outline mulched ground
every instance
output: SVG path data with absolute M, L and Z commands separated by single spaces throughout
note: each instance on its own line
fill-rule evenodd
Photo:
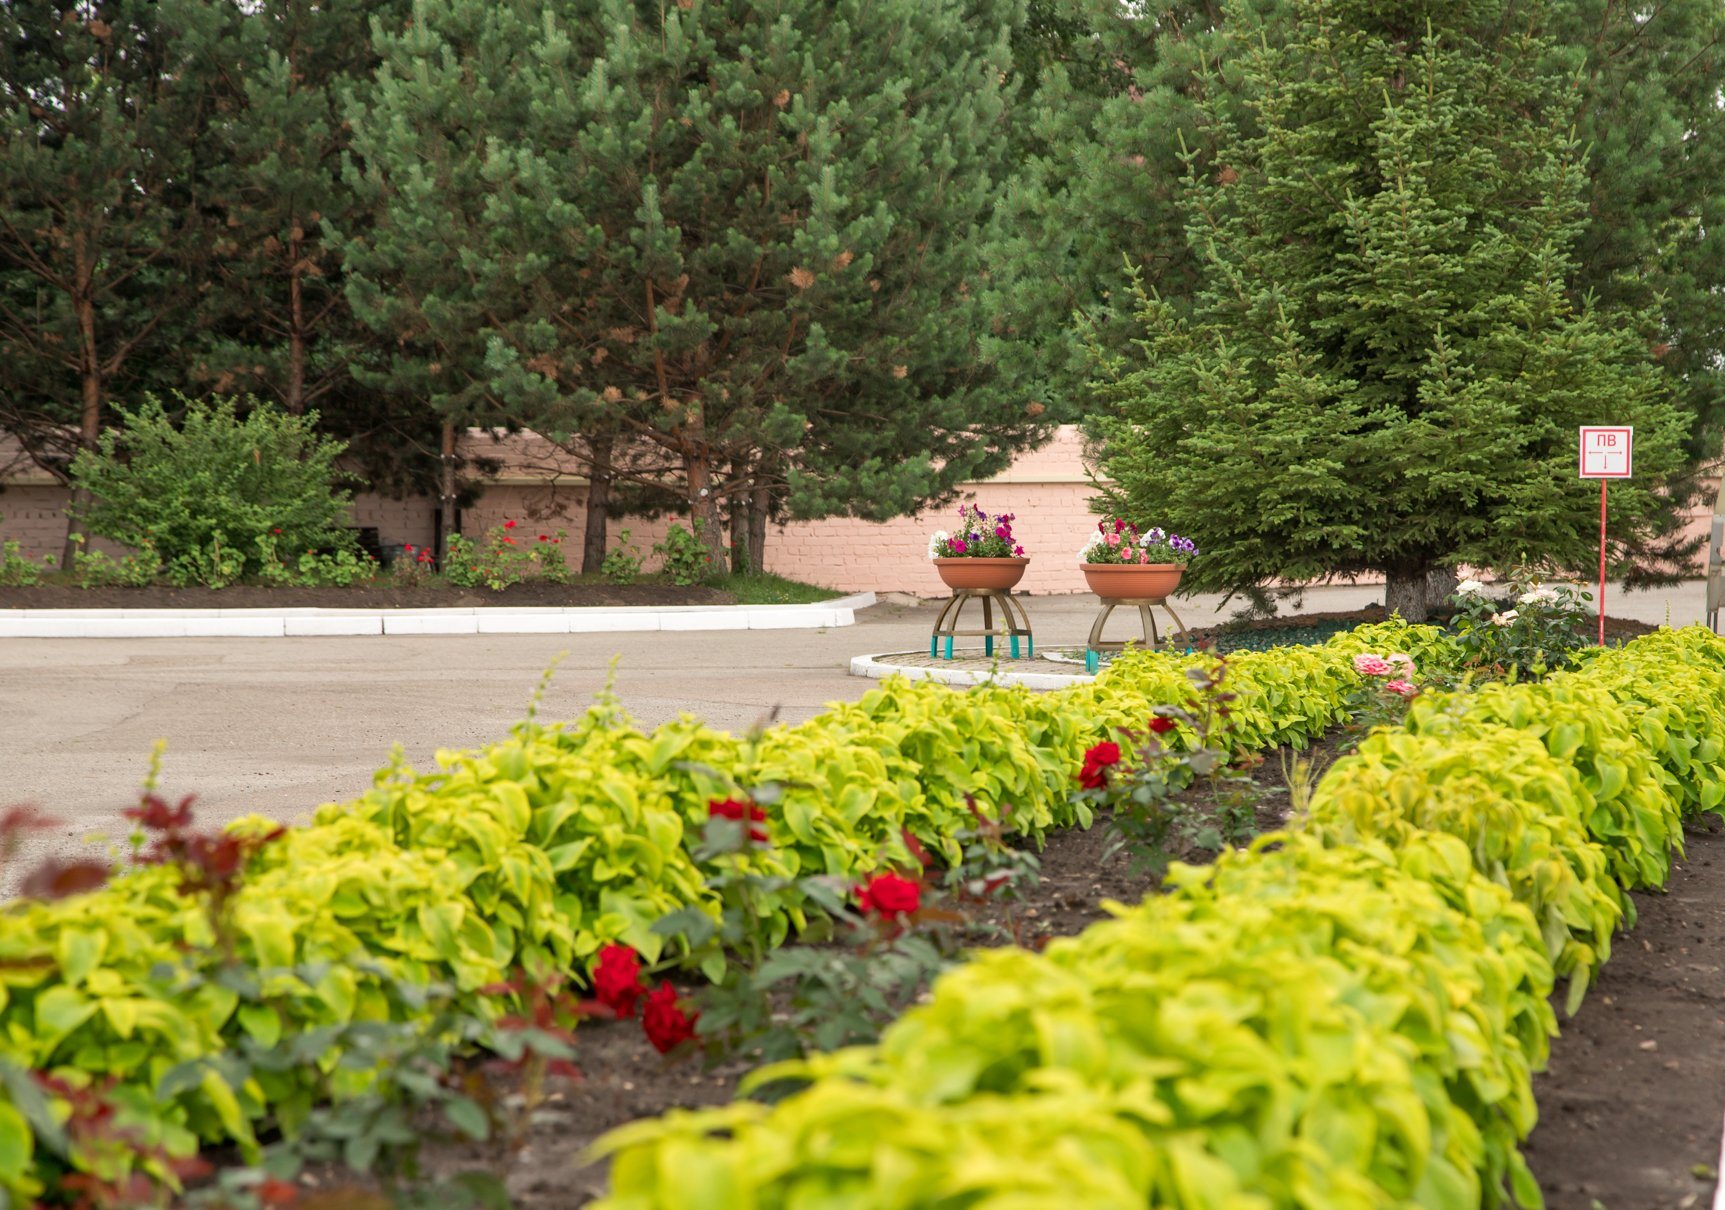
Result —
M 646 582 L 629 585 L 590 583 L 560 585 L 528 580 L 495 592 L 483 588 L 465 589 L 442 584 L 404 588 L 385 583 L 348 587 L 278 587 L 237 585 L 224 588 L 151 586 L 140 588 L 112 587 L 84 589 L 69 585 L 41 585 L 30 587 L 0 587 L 0 608 L 62 609 L 229 608 L 332 608 L 357 609 L 499 606 L 507 607 L 654 606 L 728 605 L 736 602 L 733 594 L 707 586 L 680 587 L 666 583 Z
M 1634 895 L 1640 919 L 1632 931 L 1615 939 L 1612 955 L 1576 1017 L 1561 1022 L 1548 1070 L 1534 1081 L 1542 1118 L 1525 1151 L 1552 1210 L 1681 1210 L 1712 1205 L 1725 1107 L 1725 834 L 1717 820 L 1709 830 L 1688 833 L 1686 858 L 1675 867 L 1666 893 Z

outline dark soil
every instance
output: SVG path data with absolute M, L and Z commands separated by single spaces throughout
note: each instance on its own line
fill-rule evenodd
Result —
M 506 607 L 659 606 L 734 605 L 734 594 L 706 586 L 681 587 L 659 581 L 620 585 L 602 583 L 554 584 L 542 581 L 524 581 L 494 592 L 484 588 L 466 589 L 439 583 L 408 588 L 382 583 L 344 587 L 285 587 L 237 585 L 221 589 L 170 586 L 80 588 L 70 585 L 41 585 L 30 587 L 0 587 L 0 608 L 80 609 L 211 608 L 292 608 L 307 607 L 355 609 L 502 606 Z
M 1686 859 L 1675 866 L 1666 894 L 1635 894 L 1639 918 L 1634 930 L 1616 939 L 1611 957 L 1576 1017 L 1562 1022 L 1548 1069 L 1534 1084 L 1542 1121 L 1525 1149 L 1551 1210 L 1674 1210 L 1712 1205 L 1725 1107 L 1725 833 L 1715 821 L 1713 830 L 1689 832 Z

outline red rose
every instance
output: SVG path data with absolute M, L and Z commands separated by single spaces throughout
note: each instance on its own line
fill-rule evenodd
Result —
M 641 980 L 639 958 L 629 946 L 611 943 L 600 950 L 598 963 L 592 977 L 596 998 L 622 1019 L 634 1015 L 636 1001 L 646 989 Z
M 287 1206 L 293 1204 L 298 1198 L 299 1190 L 297 1186 L 289 1182 L 276 1178 L 269 1178 L 257 1185 L 254 1192 L 259 1202 L 265 1206 Z
M 865 915 L 876 914 L 889 921 L 895 920 L 898 916 L 916 912 L 920 906 L 921 887 L 918 883 L 889 872 L 875 875 L 867 884 L 857 889 L 859 908 Z
M 1157 734 L 1164 734 L 1175 729 L 1177 724 L 1173 719 L 1163 716 L 1153 716 L 1148 725 L 1150 730 Z
M 540 534 L 538 537 L 538 541 L 543 542 L 548 542 L 551 540 L 548 535 L 544 534 Z
M 504 521 L 503 528 L 508 529 L 513 529 L 516 525 L 516 521 L 512 519 Z
M 643 1029 L 650 1042 L 662 1055 L 695 1037 L 695 1023 L 699 1018 L 699 1013 L 686 1013 L 679 1007 L 677 990 L 667 982 L 655 988 L 647 995 L 642 1012 Z
M 709 817 L 721 817 L 738 822 L 763 823 L 767 817 L 765 812 L 758 806 L 747 800 L 725 799 L 727 800 L 710 800 L 709 805 Z M 770 838 L 765 828 L 750 826 L 748 830 L 749 840 L 758 843 L 766 843 Z
M 1079 776 L 1080 785 L 1086 789 L 1098 789 L 1106 785 L 1107 779 L 1105 770 L 1119 762 L 1121 753 L 1117 744 L 1105 741 L 1095 745 L 1085 753 L 1084 764 Z

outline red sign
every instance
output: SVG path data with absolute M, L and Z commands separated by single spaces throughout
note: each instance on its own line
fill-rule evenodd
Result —
M 1632 478 L 1633 427 L 1610 427 L 1584 426 L 1580 429 L 1580 478 Z

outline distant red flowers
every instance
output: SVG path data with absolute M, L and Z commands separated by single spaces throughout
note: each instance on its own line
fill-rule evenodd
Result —
M 1080 785 L 1086 789 L 1099 789 L 1107 784 L 1107 769 L 1119 763 L 1122 755 L 1119 746 L 1113 742 L 1105 741 L 1095 745 L 1085 753 L 1084 763 L 1079 776 Z
M 593 973 L 594 994 L 597 999 L 620 1018 L 633 1017 L 637 1001 L 646 991 L 641 975 L 641 966 L 638 956 L 630 947 L 611 943 L 600 950 L 598 964 Z
M 1157 734 L 1165 734 L 1175 729 L 1177 725 L 1173 719 L 1163 716 L 1153 716 L 1148 725 L 1150 731 Z
M 767 830 L 763 827 L 751 826 L 756 823 L 765 823 L 767 816 L 763 809 L 752 802 L 745 800 L 726 799 L 709 801 L 709 818 L 725 818 L 740 823 L 749 822 L 748 837 L 754 843 L 766 843 L 770 839 Z
M 695 1037 L 695 1024 L 699 1017 L 699 1012 L 687 1013 L 680 1007 L 678 992 L 671 984 L 662 983 L 646 996 L 642 1014 L 643 1028 L 650 1043 L 662 1054 L 666 1053 Z

